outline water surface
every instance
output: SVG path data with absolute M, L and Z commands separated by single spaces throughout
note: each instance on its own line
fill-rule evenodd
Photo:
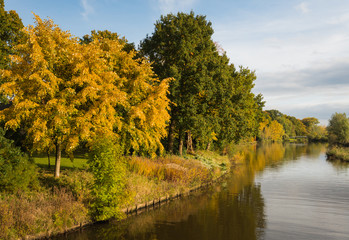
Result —
M 287 145 L 277 144 L 272 144 L 259 147 L 251 146 L 246 149 L 246 164 L 240 165 L 237 171 L 230 175 L 221 183 L 187 197 L 162 206 L 154 211 L 150 211 L 129 218 L 122 222 L 95 225 L 82 231 L 69 234 L 59 239 L 162 239 L 166 240 L 179 239 L 241 239 L 245 240 L 260 239 L 349 239 L 349 171 L 348 164 L 327 161 L 325 156 L 326 146 L 318 144 L 302 145 L 291 144 Z

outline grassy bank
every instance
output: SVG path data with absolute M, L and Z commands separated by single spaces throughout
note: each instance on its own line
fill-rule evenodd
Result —
M 349 162 L 349 148 L 345 147 L 332 147 L 328 149 L 326 153 L 329 159 L 337 159 L 342 161 L 346 161 Z
M 46 156 L 38 156 L 33 159 L 39 167 L 39 186 L 29 192 L 12 194 L 0 194 L 0 239 L 15 239 L 22 238 L 28 235 L 36 235 L 40 234 L 49 235 L 64 231 L 75 226 L 93 221 L 90 210 L 92 201 L 91 188 L 93 181 L 93 176 L 87 169 L 87 159 L 82 157 L 76 158 L 73 163 L 67 158 L 63 158 L 61 178 L 57 179 L 53 178 L 53 166 L 49 170 Z M 221 176 L 230 169 L 231 162 L 227 156 L 222 156 L 213 152 L 199 151 L 194 155 L 188 155 L 184 157 L 168 156 L 151 159 L 140 157 L 130 157 L 126 159 L 127 165 L 126 184 L 129 197 L 122 205 L 120 209 L 143 203 L 164 196 L 169 196 L 186 191 L 194 187 L 211 181 Z

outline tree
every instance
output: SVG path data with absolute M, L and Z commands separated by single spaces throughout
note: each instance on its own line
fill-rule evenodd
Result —
M 301 120 L 298 119 L 292 116 L 288 116 L 286 115 L 287 118 L 292 122 L 294 129 L 295 136 L 302 136 L 306 135 L 306 127 Z
M 0 24 L 1 22 L 0 29 L 0 69 L 8 68 L 10 60 L 8 56 L 14 54 L 14 46 L 18 44 L 24 38 L 24 34 L 20 31 L 23 27 L 22 22 L 17 13 L 13 10 L 8 11 L 8 12 L 4 10 L 4 0 L 0 0 Z
M 113 130 L 119 135 L 119 144 L 123 146 L 126 153 L 132 152 L 134 154 L 149 155 L 154 156 L 158 149 L 161 154 L 164 149 L 160 140 L 167 135 L 166 127 L 171 116 L 168 114 L 169 106 L 169 100 L 167 97 L 168 85 L 171 80 L 170 78 L 159 80 L 154 74 L 148 61 L 141 57 L 134 49 L 134 45 L 129 43 L 125 38 L 119 38 L 119 34 L 106 31 L 92 31 L 90 36 L 87 35 L 83 38 L 89 40 L 87 42 L 79 41 L 84 44 L 93 44 L 93 42 L 98 42 L 103 46 L 104 54 L 102 57 L 106 59 L 111 66 L 111 71 L 116 72 L 122 81 L 119 85 L 120 89 L 126 94 L 126 105 L 118 106 L 117 111 L 121 118 L 122 124 L 119 128 Z M 117 42 L 120 47 L 116 49 L 109 46 L 112 42 Z
M 9 56 L 15 54 L 15 46 L 24 40 L 24 35 L 21 31 L 23 25 L 21 20 L 16 12 L 12 10 L 8 11 L 5 11 L 4 6 L 4 0 L 0 0 L 0 69 L 5 69 L 9 68 L 10 60 Z M 0 93 L 0 104 L 7 103 L 9 100 Z M 0 84 L 4 81 L 0 78 Z
M 270 128 L 271 136 L 271 140 L 275 142 L 276 141 L 281 141 L 285 133 L 282 125 L 275 120 L 271 122 L 269 128 Z
M 166 16 L 161 16 L 160 20 L 155 23 L 155 30 L 152 36 L 148 36 L 141 43 L 141 53 L 149 59 L 153 64 L 153 68 L 156 74 L 161 78 L 173 77 L 175 79 L 170 85 L 169 99 L 171 100 L 171 120 L 169 128 L 168 141 L 168 150 L 172 152 L 176 132 L 178 134 L 179 142 L 179 149 L 182 149 L 184 135 L 187 134 L 189 140 L 192 135 L 193 128 L 203 119 L 199 107 L 203 96 L 211 91 L 206 81 L 211 81 L 209 74 L 209 64 L 212 60 L 211 56 L 216 50 L 215 45 L 211 38 L 213 31 L 210 22 L 207 22 L 204 16 L 195 16 L 192 11 L 190 14 L 180 13 L 176 15 L 170 14 Z M 191 145 L 191 140 L 187 142 Z
M 329 124 L 327 128 L 329 136 L 329 141 L 332 143 L 344 144 L 343 145 L 349 144 L 349 121 L 345 113 L 336 113 L 332 115 L 330 121 L 329 119 Z
M 168 151 L 172 152 L 177 139 L 179 153 L 182 153 L 184 136 L 187 135 L 187 151 L 192 153 L 194 143 L 198 147 L 209 148 L 214 140 L 220 146 L 234 141 L 238 141 L 249 134 L 257 132 L 258 126 L 256 114 L 259 108 L 257 100 L 251 90 L 254 86 L 253 82 L 256 78 L 254 72 L 246 68 L 235 69 L 234 65 L 230 65 L 227 57 L 218 50 L 212 39 L 213 30 L 210 22 L 206 20 L 205 16 L 196 15 L 192 12 L 188 14 L 180 13 L 176 15 L 170 14 L 162 17 L 155 25 L 155 30 L 152 36 L 148 36 L 141 43 L 141 48 L 140 52 L 152 62 L 155 73 L 161 78 L 172 77 L 176 79 L 170 83 L 169 98 L 171 102 L 171 120 L 168 132 Z
M 238 143 L 240 140 L 257 136 L 258 132 L 259 123 L 261 120 L 261 114 L 264 103 L 262 101 L 262 96 L 260 95 L 255 96 L 252 91 L 256 77 L 255 73 L 247 68 L 242 67 L 237 71 L 233 65 L 229 65 L 230 73 L 223 87 L 220 91 L 223 95 L 221 96 L 217 93 L 216 95 L 220 97 L 216 103 L 220 108 L 219 125 L 221 127 L 218 138 L 219 145 L 223 147 L 232 142 Z
M 305 118 L 301 120 L 304 125 L 306 126 L 306 131 L 307 129 L 308 134 L 311 133 L 313 126 L 317 125 L 318 123 L 319 125 L 319 122 L 317 118 L 311 117 L 307 117 L 309 118 Z
M 94 40 L 89 44 L 82 45 L 67 32 L 63 31 L 50 20 L 42 20 L 36 15 L 36 26 L 29 26 L 25 31 L 28 36 L 29 41 L 17 47 L 18 54 L 12 57 L 11 69 L 2 71 L 2 76 L 5 80 L 0 89 L 13 102 L 10 107 L 0 112 L 0 119 L 5 121 L 5 127 L 14 129 L 24 126 L 27 132 L 27 137 L 33 144 L 33 150 L 46 152 L 51 146 L 55 145 L 56 153 L 55 176 L 59 178 L 61 153 L 63 149 L 70 155 L 81 141 L 89 142 L 100 136 L 117 135 L 120 142 L 124 135 L 128 136 L 126 144 L 130 144 L 134 149 L 138 149 L 142 146 L 152 152 L 161 147 L 160 139 L 166 134 L 165 127 L 169 117 L 167 112 L 168 102 L 166 95 L 168 80 L 159 84 L 147 62 L 142 60 L 135 61 L 132 54 L 123 51 L 124 45 L 118 41 L 100 38 Z

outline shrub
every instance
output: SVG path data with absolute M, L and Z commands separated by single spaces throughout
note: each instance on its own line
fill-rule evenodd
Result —
M 89 166 L 94 178 L 91 190 L 93 201 L 91 205 L 93 218 L 98 221 L 105 220 L 111 218 L 121 218 L 120 206 L 127 201 L 126 184 L 125 176 L 126 174 L 126 166 L 123 158 L 121 154 L 121 147 L 116 145 L 109 139 L 101 139 L 95 143 L 92 148 L 89 159 Z
M 13 142 L 5 137 L 5 131 L 0 128 L 0 187 L 1 191 L 5 191 L 10 193 L 20 191 L 25 191 L 32 187 L 38 187 L 37 169 L 35 165 L 31 162 L 26 154 L 22 153 L 20 149 L 14 146 Z

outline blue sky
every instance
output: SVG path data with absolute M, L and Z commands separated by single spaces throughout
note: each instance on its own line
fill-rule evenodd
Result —
M 349 0 L 200 0 L 67 0 L 5 0 L 5 10 L 17 10 L 25 25 L 33 24 L 33 12 L 43 18 L 49 17 L 64 30 L 69 30 L 74 35 L 78 37 L 89 34 L 91 30 L 109 30 L 117 33 L 138 45 L 140 41 L 153 32 L 155 22 L 159 19 L 161 14 L 174 13 L 179 11 L 188 12 L 192 10 L 197 14 L 206 15 L 215 30 L 213 38 L 227 53 L 232 63 L 237 66 L 241 65 L 256 71 L 257 76 L 256 85 L 254 89 L 254 93 L 262 93 L 267 102 L 266 109 L 277 109 L 286 114 L 301 118 L 312 116 L 318 118 L 324 125 L 334 112 L 344 112 L 349 113 Z

